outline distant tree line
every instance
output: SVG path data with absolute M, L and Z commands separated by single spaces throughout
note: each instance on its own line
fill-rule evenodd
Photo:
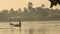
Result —
M 30 2 L 29 4 L 28 2 L 28 9 L 25 8 L 25 6 L 23 12 L 20 8 L 17 10 L 15 11 L 12 7 L 10 11 L 8 10 L 4 10 L 0 11 L 0 21 L 7 21 L 12 20 L 16 21 L 21 20 L 60 20 L 60 10 L 56 9 L 55 10 L 46 8 L 45 9 L 43 4 L 42 6 L 44 7 L 39 7 L 33 8 L 32 5 L 34 5 Z

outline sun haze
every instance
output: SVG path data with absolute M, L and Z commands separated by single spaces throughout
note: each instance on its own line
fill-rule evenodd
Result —
M 49 0 L 0 0 L 0 10 L 7 9 L 8 9 L 8 10 L 12 8 L 16 10 L 17 9 L 19 8 L 24 9 L 22 8 L 27 7 L 28 3 L 28 2 L 32 2 L 33 3 L 33 7 L 40 7 L 43 3 L 47 9 L 48 8 L 50 7 L 50 3 Z M 55 7 L 52 8 L 58 8 L 59 6 Z

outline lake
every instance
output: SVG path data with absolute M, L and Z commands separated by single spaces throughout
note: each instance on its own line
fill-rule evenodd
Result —
M 0 34 L 60 34 L 60 21 L 21 21 L 22 25 L 20 29 L 20 27 L 15 27 L 8 24 L 11 22 L 0 22 Z M 16 24 L 19 22 L 12 22 L 10 23 Z

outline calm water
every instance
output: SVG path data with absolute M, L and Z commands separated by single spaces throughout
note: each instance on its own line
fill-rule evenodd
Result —
M 14 27 L 9 25 L 10 22 L 0 22 L 0 34 L 53 34 L 53 32 L 55 32 L 55 30 L 57 30 L 57 32 L 59 34 L 60 32 L 59 32 L 60 30 L 59 30 L 60 29 L 60 21 L 22 21 L 21 23 L 22 23 L 22 27 L 20 28 L 19 27 Z M 15 24 L 19 22 L 11 22 L 11 23 Z M 57 25 L 59 26 L 56 28 Z M 54 33 L 54 34 L 56 34 L 56 33 Z M 58 28 L 58 30 L 57 29 Z M 54 30 L 54 29 L 56 29 Z M 54 27 L 54 28 L 53 28 Z M 53 31 L 52 30 L 53 30 Z M 59 30 L 59 31 L 58 30 Z

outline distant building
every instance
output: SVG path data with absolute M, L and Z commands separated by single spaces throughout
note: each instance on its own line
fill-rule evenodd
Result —
M 28 5 L 28 9 L 31 9 L 33 5 L 32 2 L 29 2 Z
M 32 7 L 34 6 L 33 5 L 32 2 L 29 2 L 28 5 L 28 10 L 30 17 L 33 17 L 35 14 L 36 13 L 36 9 Z

